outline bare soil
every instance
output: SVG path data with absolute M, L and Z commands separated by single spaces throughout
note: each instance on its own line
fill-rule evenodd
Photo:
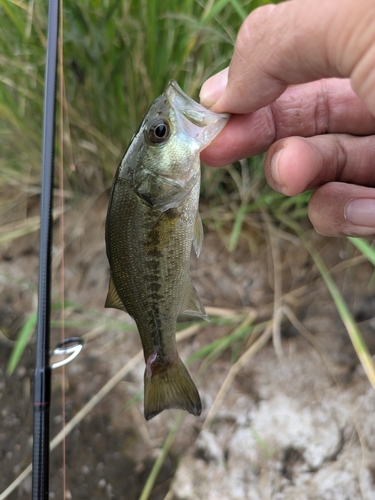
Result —
M 246 218 L 245 231 L 236 251 L 229 253 L 223 243 L 231 228 L 222 227 L 223 235 L 207 230 L 200 259 L 192 259 L 192 278 L 205 305 L 221 309 L 253 314 L 255 323 L 270 321 L 274 314 L 274 295 L 280 292 L 279 304 L 291 311 L 290 316 L 280 315 L 281 349 L 270 340 L 241 370 L 230 387 L 211 424 L 202 428 L 210 408 L 232 365 L 248 347 L 248 338 L 238 341 L 208 365 L 196 360 L 189 368 L 199 388 L 204 409 L 200 418 L 186 415 L 161 470 L 150 498 L 175 500 L 308 499 L 340 500 L 375 499 L 375 395 L 357 359 L 348 336 L 322 280 L 302 244 L 295 237 L 277 228 L 272 244 L 275 251 L 264 240 L 269 236 L 262 218 Z M 84 335 L 87 341 L 81 354 L 65 370 L 65 418 L 68 422 L 141 347 L 138 335 L 131 321 L 123 312 L 103 309 L 107 289 L 108 269 L 104 245 L 104 224 L 107 196 L 74 202 L 65 214 L 65 249 L 64 262 L 65 296 L 70 301 L 66 309 L 66 336 Z M 143 386 L 143 360 L 117 385 L 67 437 L 65 445 L 66 499 L 137 499 L 177 415 L 176 411 L 166 411 L 146 424 L 143 415 L 143 400 L 137 396 Z M 25 320 L 35 308 L 38 261 L 38 238 L 34 233 L 19 239 L 1 249 L 0 279 L 0 493 L 30 464 L 32 447 L 32 386 L 35 340 L 31 340 L 14 374 L 8 378 L 5 370 L 16 336 Z M 375 353 L 375 300 L 371 265 L 358 255 L 347 241 L 319 237 L 307 225 L 306 230 L 332 273 L 360 326 L 371 353 Z M 196 335 L 181 343 L 180 352 L 183 359 L 207 344 L 232 332 L 241 320 L 218 324 L 213 314 L 213 322 L 201 328 Z M 51 436 L 57 435 L 62 425 L 62 370 L 53 373 Z M 61 446 L 51 453 L 51 498 L 63 498 L 63 455 Z M 62 258 L 57 220 L 53 256 L 54 302 L 58 302 Z M 30 498 L 31 480 L 29 476 L 9 498 L 21 500 Z M 60 328 L 54 327 L 51 334 L 51 347 L 61 338 Z M 28 216 L 37 213 L 37 204 L 28 206 Z M 53 319 L 58 319 L 61 311 L 53 310 Z M 136 397 L 136 404 L 127 404 Z

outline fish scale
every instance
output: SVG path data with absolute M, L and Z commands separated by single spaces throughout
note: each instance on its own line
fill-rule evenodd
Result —
M 148 420 L 167 408 L 182 408 L 198 416 L 201 411 L 201 401 L 196 387 L 178 354 L 176 340 L 176 324 L 178 315 L 182 313 L 196 315 L 207 320 L 206 312 L 189 277 L 189 266 L 192 244 L 198 256 L 203 236 L 198 210 L 200 183 L 199 151 L 207 145 L 226 123 L 228 116 L 214 114 L 201 106 L 184 94 L 175 82 L 170 82 L 164 94 L 155 100 L 134 137 L 116 173 L 111 193 L 106 223 L 106 245 L 110 268 L 110 280 L 106 307 L 114 307 L 128 312 L 136 322 L 141 338 L 146 366 L 144 378 L 145 390 L 144 414 Z
M 159 348 L 162 356 L 172 355 L 176 352 L 175 329 L 176 320 L 185 290 L 189 267 L 189 261 L 192 237 L 186 238 L 192 230 L 192 225 L 189 217 L 180 217 L 174 233 L 174 238 L 166 242 L 154 242 L 150 251 L 139 251 L 146 246 L 146 242 L 160 217 L 160 213 L 144 202 L 139 206 L 139 200 L 127 182 L 121 182 L 120 187 L 122 196 L 114 196 L 114 205 L 112 209 L 114 213 L 121 213 L 123 217 L 109 217 L 107 231 L 109 243 L 114 236 L 116 242 L 128 240 L 126 245 L 111 244 L 111 248 L 117 249 L 112 253 L 111 274 L 117 291 L 120 297 L 126 297 L 126 309 L 136 322 L 140 333 L 144 350 L 145 360 L 155 351 L 155 346 Z M 166 341 L 156 340 L 160 333 L 160 328 L 156 329 L 151 338 L 149 331 L 156 318 L 162 317 L 164 330 L 170 324 L 169 330 L 164 336 Z M 184 266 L 175 267 L 175 261 L 184 262 Z M 160 243 L 164 245 L 163 252 L 157 252 Z M 178 208 L 183 212 L 184 206 Z M 197 193 L 194 198 L 198 199 Z M 200 187 L 198 183 L 196 189 Z

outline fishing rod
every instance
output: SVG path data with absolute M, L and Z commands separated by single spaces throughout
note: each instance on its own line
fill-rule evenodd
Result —
M 48 29 L 46 59 L 44 101 L 42 163 L 40 226 L 39 270 L 37 339 L 36 348 L 36 359 L 34 375 L 34 414 L 33 437 L 32 480 L 32 500 L 47 500 L 49 496 L 49 468 L 50 434 L 51 371 L 70 362 L 81 350 L 83 343 L 80 338 L 71 338 L 62 340 L 54 350 L 54 354 L 61 355 L 71 354 L 62 361 L 50 365 L 50 323 L 51 301 L 51 264 L 52 230 L 53 180 L 54 163 L 55 111 L 57 51 L 59 24 L 59 0 L 49 0 L 48 17 Z
M 54 145 L 55 131 L 55 105 L 57 53 L 59 0 L 49 0 L 47 45 L 45 77 L 42 156 L 42 174 L 40 220 L 39 273 L 37 338 L 36 349 L 36 361 L 34 375 L 34 414 L 33 437 L 32 480 L 32 500 L 47 500 L 49 495 L 49 443 L 50 431 L 49 427 L 50 415 L 51 385 L 50 350 L 51 277 L 52 216 L 53 188 Z

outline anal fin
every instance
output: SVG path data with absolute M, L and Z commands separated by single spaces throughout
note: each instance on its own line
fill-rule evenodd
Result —
M 115 308 L 121 310 L 125 312 L 128 312 L 125 307 L 120 297 L 119 296 L 114 284 L 112 277 L 110 277 L 109 284 L 108 292 L 105 304 L 106 309 L 107 308 Z
M 201 302 L 196 290 L 189 278 L 189 280 L 186 289 L 184 298 L 179 314 L 184 314 L 196 316 L 204 319 L 209 322 L 209 318 L 205 310 L 204 306 Z

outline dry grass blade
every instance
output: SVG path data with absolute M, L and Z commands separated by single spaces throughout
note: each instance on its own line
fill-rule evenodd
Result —
M 40 221 L 40 216 L 33 216 L 21 221 L 4 225 L 0 229 L 0 244 L 9 242 L 26 235 L 39 229 Z
M 143 359 L 143 352 L 139 351 L 129 362 L 110 379 L 88 403 L 78 412 L 56 436 L 50 443 L 50 449 L 51 451 L 57 447 L 71 432 L 92 410 L 103 398 L 111 390 Z M 21 474 L 0 496 L 0 500 L 6 499 L 32 471 L 31 463 Z
M 54 450 L 93 409 L 127 374 L 133 370 L 138 363 L 143 359 L 143 352 L 141 349 L 131 360 L 108 381 L 98 392 L 66 425 L 55 437 L 50 443 L 50 451 Z M 31 463 L 1 495 L 0 493 L 0 500 L 5 500 L 21 483 L 32 471 Z M 183 330 L 176 335 L 177 342 L 180 342 L 196 334 L 201 329 L 201 324 L 196 324 Z M 178 428 L 177 426 L 175 432 L 177 432 Z
M 33 216 L 20 221 L 7 224 L 0 227 L 0 244 L 9 242 L 26 235 L 30 233 L 38 230 L 40 226 L 40 216 Z M 54 209 L 53 216 L 55 221 L 62 213 L 60 209 Z
M 236 310 L 237 309 L 231 309 L 215 307 L 206 306 L 205 308 L 208 315 L 210 316 L 214 316 L 224 318 L 230 318 L 240 316 L 244 314 L 249 314 L 249 308 Z M 253 310 L 254 314 L 257 311 Z
M 310 254 L 325 283 L 349 336 L 355 351 L 367 377 L 374 390 L 375 390 L 375 367 L 372 358 L 358 326 L 341 293 L 332 276 L 321 257 L 315 248 L 307 239 L 298 226 L 288 216 L 280 216 L 280 219 L 295 231 Z
M 284 305 L 281 309 L 290 322 L 299 333 L 314 347 L 321 357 L 329 372 L 333 380 L 336 381 L 333 371 L 332 366 L 332 361 L 329 356 L 327 352 L 319 340 L 300 322 L 294 313 L 289 307 Z
M 282 268 L 280 255 L 279 242 L 277 235 L 277 230 L 273 225 L 270 218 L 267 213 L 262 210 L 262 215 L 265 221 L 269 236 L 273 265 L 273 286 L 274 290 L 273 319 L 273 343 L 276 355 L 281 363 L 284 359 L 282 348 L 280 324 L 283 316 L 282 309 Z
M 194 354 L 191 358 L 198 357 L 196 358 L 205 357 L 198 372 L 202 374 L 211 362 L 230 346 L 234 339 L 236 339 L 245 333 L 250 331 L 249 328 L 254 322 L 258 314 L 254 309 L 251 309 L 243 320 L 230 334 L 218 339 L 210 344 L 202 348 Z M 253 330 L 250 340 L 256 338 L 256 334 Z M 233 318 L 238 318 L 238 315 Z
M 9 485 L 10 486 L 0 494 L 0 500 L 5 500 L 30 474 L 32 471 L 32 466 L 30 463 L 25 470 L 16 478 L 14 482 Z
M 208 428 L 213 421 L 230 387 L 231 386 L 240 370 L 245 366 L 249 359 L 262 349 L 271 338 L 273 330 L 273 321 L 270 321 L 263 333 L 245 352 L 231 368 L 226 377 L 203 424 L 202 430 Z
M 150 495 L 156 479 L 159 472 L 173 443 L 175 436 L 181 425 L 183 421 L 184 417 L 184 412 L 180 411 L 171 430 L 170 431 L 165 441 L 162 449 L 160 454 L 155 462 L 151 471 L 147 479 L 141 494 L 138 500 L 147 500 Z

